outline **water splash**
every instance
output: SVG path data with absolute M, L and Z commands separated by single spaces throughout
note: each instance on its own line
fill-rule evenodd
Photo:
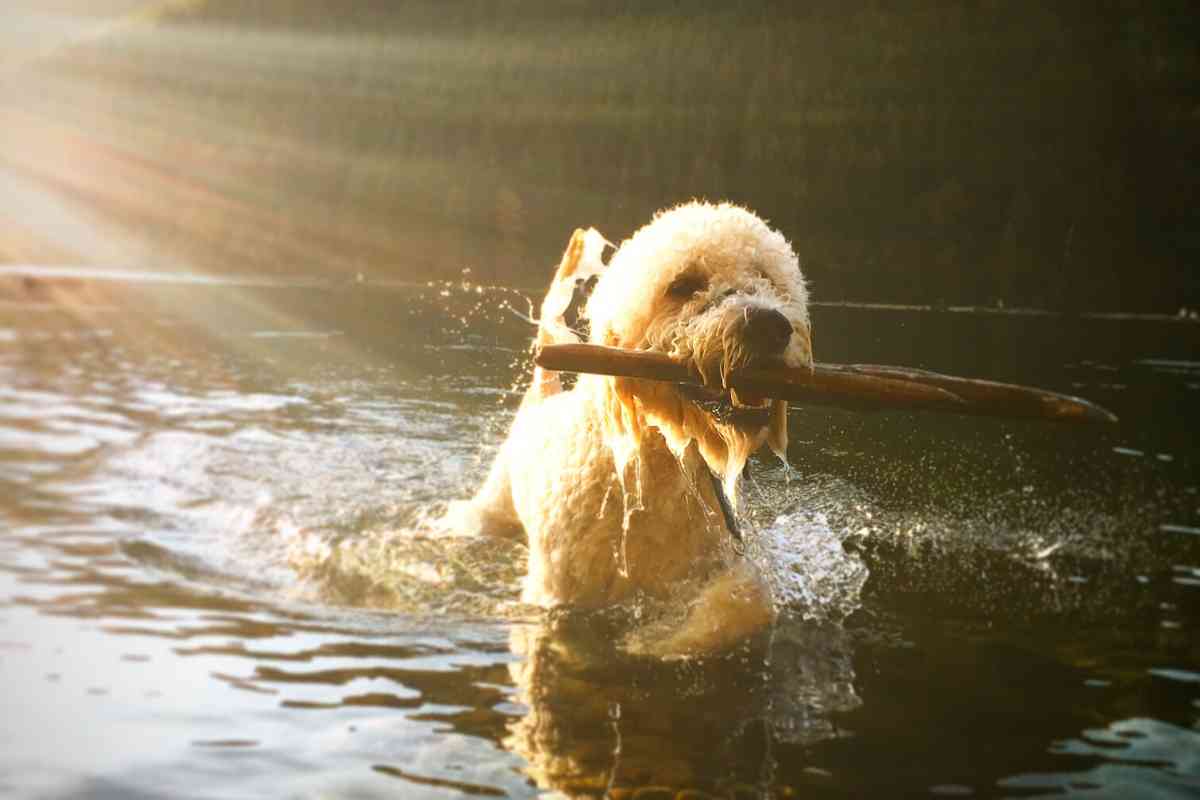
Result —
M 522 543 L 493 537 L 442 535 L 421 529 L 380 528 L 340 535 L 317 531 L 295 531 L 288 552 L 288 562 L 304 582 L 305 592 L 319 601 L 408 613 L 522 619 L 534 612 L 518 602 L 520 583 L 526 569 L 527 551 Z
M 796 613 L 806 620 L 840 622 L 860 607 L 862 590 L 870 571 L 857 554 L 847 551 L 843 545 L 849 531 L 832 528 L 826 516 L 818 512 L 799 512 L 780 515 L 754 538 L 748 554 L 758 565 L 770 585 L 774 599 L 782 609 Z
M 839 623 L 860 607 L 862 591 L 870 571 L 857 552 L 844 546 L 858 535 L 858 518 L 843 511 L 847 508 L 870 508 L 870 503 L 853 484 L 825 475 L 804 475 L 789 464 L 773 461 L 768 465 L 755 461 L 743 484 L 747 496 L 741 521 L 746 532 L 746 556 L 753 560 L 767 580 L 779 610 L 809 621 Z

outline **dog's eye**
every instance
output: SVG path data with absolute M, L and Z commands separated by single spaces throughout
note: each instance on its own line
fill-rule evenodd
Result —
M 686 299 L 703 290 L 707 287 L 707 279 L 699 275 L 687 273 L 676 277 L 667 288 L 666 295 L 678 299 Z

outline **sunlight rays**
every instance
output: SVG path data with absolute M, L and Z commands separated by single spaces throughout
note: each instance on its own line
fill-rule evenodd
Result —
M 386 123 L 389 87 L 376 85 L 380 77 L 404 71 L 363 67 L 360 38 L 236 32 L 218 27 L 157 27 L 145 33 L 130 29 L 47 60 L 10 83 L 4 99 L 9 110 L 0 164 L 63 206 L 52 214 L 40 213 L 19 195 L 8 195 L 14 210 L 0 218 L 0 258 L 28 260 L 30 246 L 12 244 L 34 238 L 54 259 L 68 253 L 72 262 L 160 270 L 165 263 L 188 269 L 351 278 L 375 265 L 418 265 L 432 253 L 463 252 L 451 231 L 431 218 L 429 202 L 456 186 L 455 170 L 471 168 L 434 158 L 393 159 L 367 141 L 343 143 L 338 121 L 322 115 L 324 94 L 335 84 L 341 97 L 378 109 L 379 125 L 361 136 L 404 136 Z M 78 218 L 95 215 L 89 230 L 52 221 L 69 213 Z M 291 109 L 308 106 L 312 111 L 301 123 L 277 110 L 281 103 Z M 393 42 L 384 60 L 404 61 Z
M 442 183 L 435 165 L 398 165 L 366 151 L 347 152 L 313 134 L 271 119 L 273 99 L 307 93 L 314 119 L 321 117 L 319 93 L 311 85 L 311 71 L 344 61 L 356 43 L 335 38 L 246 34 L 223 28 L 152 25 L 156 19 L 189 3 L 140 4 L 135 13 L 107 22 L 85 14 L 16 14 L 26 28 L 39 30 L 39 47 L 26 49 L 23 62 L 4 61 L 0 95 L 5 111 L 0 141 L 0 263 L 32 265 L 27 278 L 5 281 L 1 295 L 24 305 L 46 304 L 97 325 L 116 307 L 145 304 L 152 293 L 139 288 L 146 281 L 188 282 L 203 274 L 269 276 L 291 282 L 351 283 L 375 264 L 394 264 L 412 260 L 384 214 L 364 215 L 356 207 L 356 183 L 371 180 L 407 185 L 415 194 L 422 184 Z M 275 311 L 250 286 L 234 294 L 228 313 L 271 322 L 268 327 L 284 331 L 303 328 L 305 322 Z M 208 312 L 186 306 L 172 309 L 215 335 L 221 333 L 221 320 Z M 162 329 L 152 335 L 176 339 L 180 354 L 193 345 L 185 331 Z M 39 272 L 38 264 L 66 268 Z M 329 184 L 344 189 L 330 197 Z M 421 202 L 409 201 L 418 217 Z M 127 275 L 134 283 L 108 279 Z

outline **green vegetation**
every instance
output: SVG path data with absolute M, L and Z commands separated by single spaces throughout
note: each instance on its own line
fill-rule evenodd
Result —
M 88 137 L 137 154 L 153 183 L 165 172 L 191 182 L 190 195 L 174 185 L 116 199 L 99 186 L 107 212 L 156 235 L 156 249 L 212 271 L 367 274 L 406 279 L 453 278 L 469 267 L 475 279 L 530 286 L 541 285 L 574 226 L 594 225 L 615 241 L 627 235 L 658 207 L 696 196 L 745 202 L 793 238 L 819 298 L 1167 310 L 1200 302 L 1200 217 L 1195 200 L 1200 179 L 1200 21 L 1189 2 L 807 2 L 483 1 L 210 0 L 183 6 L 154 23 L 75 48 L 28 78 L 44 82 L 22 100 L 41 119 L 75 115 Z

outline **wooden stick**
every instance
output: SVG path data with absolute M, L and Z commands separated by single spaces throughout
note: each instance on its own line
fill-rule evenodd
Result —
M 802 369 L 776 368 L 771 369 L 751 368 L 737 371 L 729 376 L 729 384 L 743 393 L 808 403 L 858 407 L 911 407 L 936 408 L 960 406 L 965 402 L 952 392 L 938 387 L 901 379 L 861 374 L 820 366 L 811 373 Z M 588 373 L 701 385 L 705 382 L 691 365 L 673 359 L 662 353 L 629 350 L 582 343 L 578 344 L 551 344 L 540 346 L 534 362 L 545 369 Z
M 863 410 L 895 408 L 916 408 L 988 416 L 1038 418 L 1062 421 L 1115 423 L 1118 419 L 1104 408 L 1083 399 L 1023 386 L 949 376 L 923 370 L 889 366 L 817 364 L 813 371 L 786 367 L 741 369 L 728 376 L 729 385 L 744 394 Z M 535 363 L 545 369 L 704 385 L 703 379 L 693 367 L 661 353 L 628 350 L 589 344 L 545 344 L 535 353 Z
M 943 388 L 966 400 L 965 406 L 959 410 L 963 413 L 978 415 L 1046 419 L 1069 422 L 1094 422 L 1112 424 L 1119 421 L 1116 415 L 1099 405 L 1078 397 L 1020 385 L 952 376 L 921 369 L 879 365 L 855 364 L 835 367 L 856 374 L 909 380 Z

